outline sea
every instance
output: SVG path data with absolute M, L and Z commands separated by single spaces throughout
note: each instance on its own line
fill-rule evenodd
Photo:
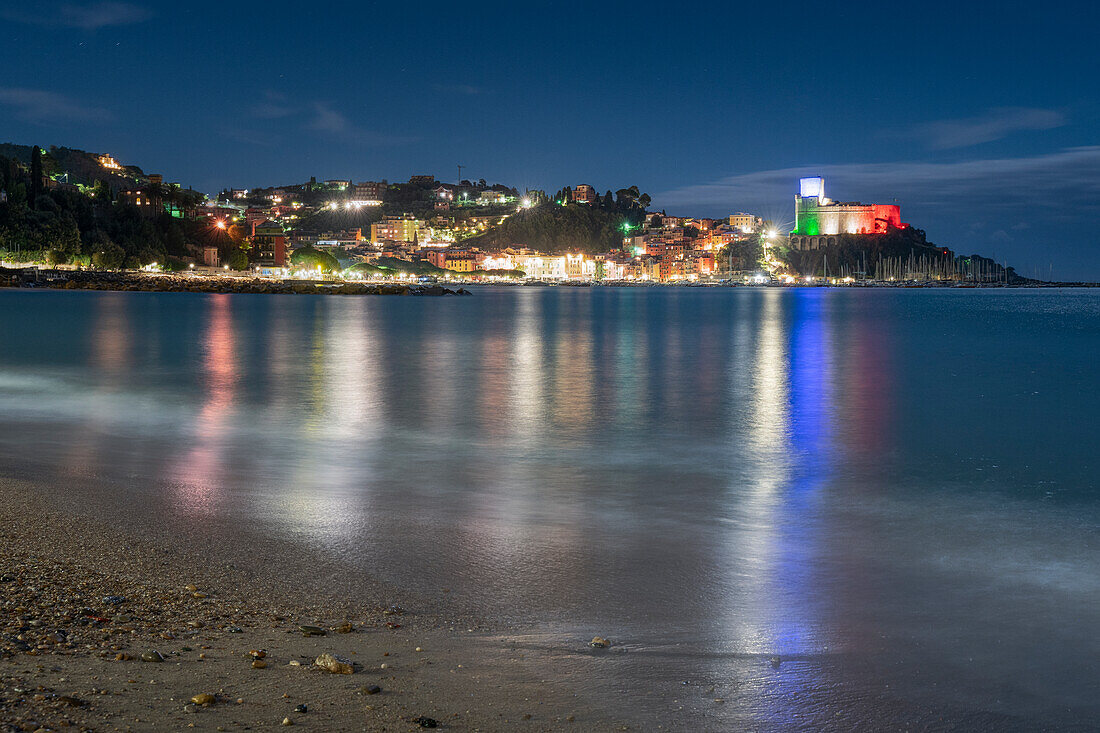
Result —
M 474 286 L 470 297 L 308 296 L 0 290 L 0 475 L 29 481 L 48 500 L 69 497 L 134 526 L 230 535 L 244 527 L 341 562 L 349 575 L 341 593 L 356 593 L 358 577 L 445 606 L 455 617 L 478 618 L 535 652 L 577 656 L 574 684 L 644 729 L 743 730 L 1097 730 L 1100 713 L 1100 289 L 643 288 Z M 601 660 L 584 643 L 596 634 L 613 642 Z

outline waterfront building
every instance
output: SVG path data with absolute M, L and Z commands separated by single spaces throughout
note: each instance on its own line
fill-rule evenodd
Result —
M 262 267 L 285 267 L 287 263 L 286 248 L 286 236 L 282 226 L 275 222 L 268 220 L 253 225 L 253 233 L 250 259 L 252 264 Z
M 583 280 L 589 280 L 594 278 L 596 269 L 596 265 L 595 260 L 588 258 L 582 254 L 566 254 L 564 264 L 564 275 L 566 279 Z
M 524 271 L 529 278 L 561 280 L 566 278 L 565 256 L 527 255 L 521 255 L 514 258 L 515 268 Z

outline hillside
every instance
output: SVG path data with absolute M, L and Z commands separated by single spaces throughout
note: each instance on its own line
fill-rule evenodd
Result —
M 102 180 L 110 185 L 113 189 L 126 188 L 147 183 L 148 178 L 141 168 L 134 166 L 122 166 L 116 169 L 105 168 L 100 159 L 100 154 L 64 147 L 51 146 L 42 157 L 44 174 L 55 179 L 66 173 L 64 182 L 76 185 L 91 186 L 98 180 Z M 29 145 L 21 145 L 10 143 L 0 143 L 0 158 L 14 159 L 25 166 L 30 166 L 33 147 Z
M 581 205 L 561 206 L 549 203 L 513 215 L 500 226 L 482 235 L 466 240 L 462 243 L 486 250 L 523 246 L 553 254 L 563 254 L 568 252 L 593 254 L 618 249 L 622 246 L 622 224 L 628 220 L 622 213 Z

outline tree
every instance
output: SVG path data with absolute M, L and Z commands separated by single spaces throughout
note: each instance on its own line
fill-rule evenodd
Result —
M 42 191 L 42 185 L 43 171 L 42 166 L 41 149 L 36 145 L 32 145 L 31 173 L 31 188 L 29 192 L 29 204 L 30 208 L 35 209 L 38 198 Z
M 101 179 L 96 179 L 92 189 L 92 194 L 97 204 L 104 205 L 108 205 L 112 202 L 113 198 L 110 186 L 107 182 Z
M 227 261 L 228 266 L 233 270 L 238 271 L 242 271 L 248 269 L 249 263 L 247 255 L 240 249 L 233 249 L 228 256 Z
M 124 250 L 102 231 L 98 231 L 91 257 L 93 267 L 103 270 L 118 269 L 125 260 L 126 254 Z
M 336 272 L 340 270 L 339 262 L 331 254 L 316 249 L 310 246 L 305 246 L 293 251 L 290 260 L 292 266 L 308 269 L 317 269 L 323 272 Z

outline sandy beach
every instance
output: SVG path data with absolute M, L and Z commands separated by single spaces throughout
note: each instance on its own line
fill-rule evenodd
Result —
M 27 484 L 0 482 L 0 504 L 5 521 L 0 579 L 0 718 L 4 731 L 76 730 L 87 731 L 130 731 L 192 729 L 226 731 L 293 725 L 314 730 L 416 730 L 435 727 L 457 730 L 546 730 L 566 727 L 620 729 L 624 724 L 606 720 L 564 684 L 538 678 L 533 669 L 553 672 L 553 653 L 531 665 L 539 651 L 520 647 L 488 629 L 461 625 L 419 609 L 372 603 L 370 599 L 321 595 L 317 584 L 290 565 L 272 566 L 268 574 L 187 548 L 124 533 L 92 519 L 41 506 Z M 314 664 L 325 653 L 349 664 L 353 673 L 330 672 Z M 602 650 L 578 651 L 596 659 Z

